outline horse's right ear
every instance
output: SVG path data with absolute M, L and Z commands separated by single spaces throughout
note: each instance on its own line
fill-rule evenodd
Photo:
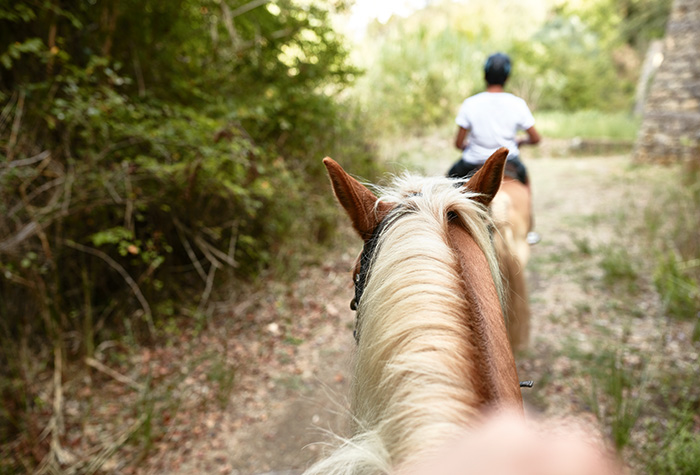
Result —
M 335 195 L 347 213 L 351 220 L 354 228 L 364 241 L 370 239 L 375 229 L 392 208 L 392 204 L 380 201 L 372 192 L 354 178 L 347 174 L 341 166 L 331 158 L 327 157 L 322 160 L 327 169 Z
M 484 164 L 467 182 L 464 187 L 468 190 L 479 194 L 472 199 L 486 206 L 489 205 L 499 189 L 504 175 L 505 165 L 509 151 L 506 147 L 502 147 L 497 150 L 488 158 Z

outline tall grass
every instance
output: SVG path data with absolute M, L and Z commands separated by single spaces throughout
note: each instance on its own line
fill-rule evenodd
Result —
M 588 379 L 590 383 L 588 394 L 584 393 L 583 398 L 601 423 L 607 427 L 610 436 L 617 450 L 621 451 L 630 443 L 633 429 L 641 415 L 642 407 L 642 400 L 639 395 L 644 391 L 646 376 L 644 370 L 637 368 L 632 368 L 626 363 L 624 351 L 617 346 L 598 348 L 594 351 L 582 351 L 575 342 L 571 341 L 568 345 L 567 353 L 571 358 L 576 360 L 584 367 L 588 368 Z
M 693 340 L 700 341 L 700 234 L 697 229 L 700 224 L 700 166 L 688 164 L 677 175 L 672 177 L 672 183 L 668 183 L 657 190 L 656 199 L 645 209 L 646 237 L 656 251 L 656 264 L 654 274 L 654 284 L 663 302 L 667 314 L 675 318 L 694 321 Z
M 693 432 L 692 413 L 688 411 L 680 414 L 680 420 L 666 430 L 665 436 L 662 438 L 659 450 L 650 454 L 647 464 L 648 473 L 659 475 L 695 475 L 700 473 L 700 434 Z

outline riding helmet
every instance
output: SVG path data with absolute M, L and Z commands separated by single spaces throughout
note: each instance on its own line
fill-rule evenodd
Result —
M 508 55 L 499 52 L 489 56 L 484 66 L 485 81 L 489 84 L 498 84 L 503 85 L 509 76 L 511 69 L 511 61 Z

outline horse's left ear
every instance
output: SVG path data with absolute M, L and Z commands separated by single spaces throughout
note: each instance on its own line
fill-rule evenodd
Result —
M 509 152 L 507 148 L 503 147 L 497 150 L 487 159 L 485 163 L 472 177 L 464 186 L 467 190 L 479 194 L 472 199 L 486 206 L 488 206 L 500 188 L 504 173 L 506 160 Z
M 393 207 L 390 203 L 381 201 L 367 188 L 345 172 L 343 168 L 331 158 L 327 157 L 322 160 L 327 169 L 335 195 L 347 213 L 351 220 L 354 228 L 363 240 L 367 241 L 372 235 L 377 226 Z

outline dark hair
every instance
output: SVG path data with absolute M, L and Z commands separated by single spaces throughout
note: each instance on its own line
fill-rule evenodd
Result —
M 511 69 L 511 62 L 509 56 L 503 53 L 496 53 L 489 56 L 484 66 L 484 76 L 488 85 L 504 85 L 509 76 Z

